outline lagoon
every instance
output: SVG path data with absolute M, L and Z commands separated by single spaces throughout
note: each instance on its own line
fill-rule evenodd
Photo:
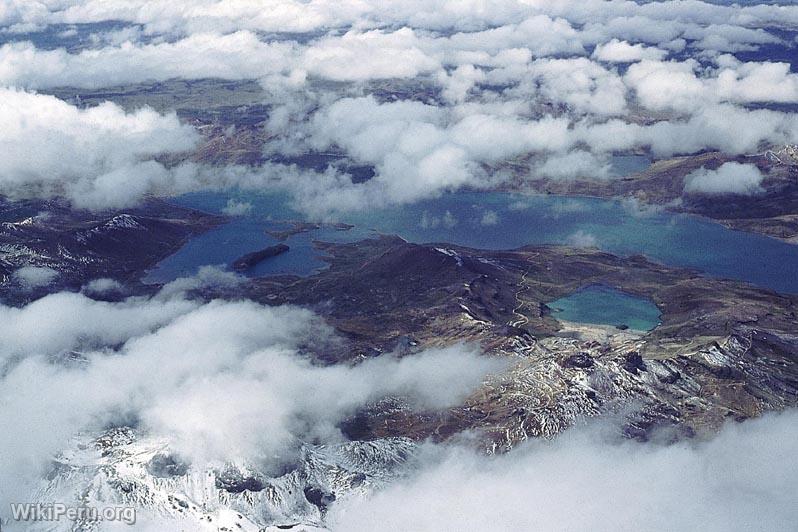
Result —
M 597 285 L 593 285 L 581 289 L 569 295 L 546 304 L 552 310 L 552 316 L 560 320 L 576 322 L 615 326 L 619 326 L 637 331 L 648 331 L 659 325 L 660 313 L 657 307 L 647 299 L 636 297 L 608 287 Z

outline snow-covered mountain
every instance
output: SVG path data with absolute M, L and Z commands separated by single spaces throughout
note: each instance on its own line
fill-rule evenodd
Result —
M 34 497 L 35 502 L 47 505 L 57 501 L 64 504 L 98 508 L 135 507 L 137 526 L 151 525 L 157 530 L 238 530 L 242 531 L 277 530 L 321 530 L 327 506 L 334 500 L 364 494 L 401 474 L 403 467 L 413 455 L 415 444 L 407 438 L 393 438 L 367 442 L 350 442 L 328 446 L 300 445 L 296 461 L 279 474 L 270 476 L 255 464 L 240 462 L 194 464 L 185 462 L 170 452 L 169 441 L 142 434 L 129 427 L 119 427 L 98 435 L 84 434 L 74 440 L 74 445 L 59 455 Z M 70 531 L 98 531 L 108 529 L 109 523 L 79 519 L 70 521 L 20 523 L 25 530 Z

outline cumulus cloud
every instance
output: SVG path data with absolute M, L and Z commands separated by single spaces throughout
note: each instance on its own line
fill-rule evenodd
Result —
M 216 278 L 208 271 L 204 277 L 149 298 L 129 298 L 117 303 L 95 301 L 81 294 L 61 293 L 47 296 L 22 308 L 0 307 L 0 363 L 2 384 L 0 388 L 0 446 L 5 464 L 0 473 L 0 499 L 22 495 L 43 471 L 50 456 L 64 448 L 79 431 L 101 429 L 105 424 L 135 419 L 139 428 L 171 442 L 176 450 L 191 460 L 217 462 L 238 458 L 269 465 L 275 455 L 291 449 L 297 438 L 330 442 L 342 438 L 336 425 L 362 405 L 389 395 L 406 396 L 412 408 L 437 409 L 459 404 L 490 372 L 503 370 L 504 361 L 481 355 L 474 347 L 462 346 L 432 350 L 399 358 L 389 355 L 350 365 L 317 365 L 307 349 L 322 349 L 336 339 L 330 329 L 310 311 L 294 307 L 264 307 L 249 301 L 204 303 L 186 299 L 184 290 Z
M 366 183 L 355 185 L 344 177 L 333 173 L 316 177 L 310 186 L 288 185 L 301 194 L 300 203 L 310 210 L 318 213 L 413 201 L 465 186 L 488 187 L 505 178 L 498 174 L 490 175 L 482 170 L 481 165 L 495 163 L 531 152 L 549 152 L 566 148 L 573 140 L 568 132 L 568 120 L 550 117 L 530 121 L 489 113 L 479 107 L 465 107 L 454 112 L 433 105 L 408 101 L 381 103 L 371 96 L 356 98 L 343 98 L 321 108 L 306 121 L 306 146 L 315 151 L 342 149 L 355 161 L 372 165 L 378 174 Z
M 622 114 L 626 109 L 626 88 L 621 79 L 616 73 L 586 58 L 572 58 L 570 59 L 550 59 L 536 61 L 530 65 L 529 72 L 530 79 L 525 79 L 523 83 L 533 83 L 537 86 L 538 95 L 548 101 L 565 104 L 572 111 L 600 116 Z
M 222 211 L 225 214 L 232 216 L 242 216 L 246 215 L 252 211 L 252 203 L 244 201 L 239 201 L 232 198 L 228 200 L 226 205 Z
M 511 173 L 485 170 L 530 155 L 529 171 L 521 178 L 580 179 L 607 179 L 613 177 L 608 157 L 614 152 L 644 149 L 659 157 L 693 153 L 700 150 L 717 150 L 730 154 L 754 153 L 764 145 L 798 142 L 798 117 L 793 114 L 764 109 L 748 110 L 729 104 L 708 105 L 685 117 L 658 120 L 646 124 L 632 123 L 620 118 L 582 118 L 577 120 L 549 115 L 537 118 L 524 117 L 518 106 L 468 103 L 444 107 L 413 101 L 379 102 L 373 96 L 342 98 L 321 106 L 301 120 L 292 118 L 287 138 L 275 134 L 273 149 L 296 149 L 298 154 L 313 151 L 342 150 L 355 162 L 372 166 L 377 175 L 366 183 L 354 183 L 348 175 L 333 168 L 321 173 L 265 166 L 260 178 L 250 175 L 238 182 L 250 186 L 279 186 L 293 194 L 296 207 L 314 217 L 326 217 L 338 212 L 412 202 L 464 187 L 489 188 L 509 182 Z
M 600 179 L 607 178 L 610 174 L 611 166 L 609 162 L 606 158 L 601 158 L 589 152 L 577 150 L 561 155 L 555 155 L 547 158 L 536 168 L 536 172 L 540 175 L 551 178 L 558 179 L 577 178 Z
M 641 529 L 656 531 L 695 529 L 714 531 L 764 529 L 771 530 L 789 529 L 798 517 L 794 496 L 798 466 L 795 461 L 798 416 L 794 410 L 737 425 L 729 424 L 713 440 L 665 445 L 613 441 L 601 428 L 575 429 L 550 442 L 531 441 L 502 456 L 483 456 L 463 446 L 429 446 L 420 459 L 415 474 L 368 498 L 354 497 L 334 504 L 329 519 L 332 530 L 467 530 L 513 531 L 522 529 L 607 531 Z
M 209 0 L 150 0 L 142 2 L 91 0 L 70 1 L 10 0 L 0 18 L 4 25 L 42 26 L 56 22 L 77 23 L 96 22 L 110 19 L 142 24 L 151 32 L 167 30 L 189 33 L 212 28 L 227 31 L 240 27 L 267 32 L 306 32 L 332 27 L 345 27 L 358 23 L 366 27 L 410 26 L 438 30 L 476 31 L 502 26 L 544 13 L 580 24 L 590 23 L 603 26 L 618 20 L 641 17 L 655 22 L 654 29 L 666 25 L 674 32 L 690 30 L 696 27 L 715 25 L 723 27 L 756 29 L 779 23 L 789 24 L 798 21 L 798 12 L 792 6 L 758 5 L 744 7 L 694 2 L 668 1 L 644 4 L 624 2 L 607 3 L 596 0 L 549 2 L 520 2 L 516 0 L 416 0 L 398 3 L 351 0 L 338 1 L 326 0 L 269 0 L 260 2 Z
M 789 63 L 754 62 L 743 63 L 728 57 L 719 60 L 719 68 L 700 76 L 695 73 L 700 67 L 699 63 L 692 59 L 668 62 L 645 60 L 630 66 L 625 78 L 628 85 L 634 90 L 641 104 L 653 110 L 673 110 L 687 112 L 709 105 L 721 102 L 743 103 L 766 102 L 798 102 L 798 75 L 790 73 Z
M 48 267 L 25 266 L 14 271 L 12 278 L 24 289 L 28 290 L 39 287 L 48 285 L 54 281 L 58 276 L 58 272 Z
M 82 207 L 116 207 L 133 203 L 146 194 L 169 194 L 207 188 L 279 186 L 290 191 L 298 208 L 316 217 L 371 206 L 409 202 L 463 187 L 489 188 L 506 183 L 511 174 L 495 168 L 533 161 L 528 173 L 553 178 L 609 178 L 607 155 L 611 152 L 648 149 L 657 157 L 714 150 L 741 155 L 771 144 L 798 141 L 798 119 L 792 114 L 748 106 L 798 103 L 798 79 L 787 63 L 739 60 L 729 52 L 785 43 L 768 27 L 798 23 L 798 9 L 790 6 L 723 6 L 698 2 L 519 2 L 515 0 L 419 1 L 396 3 L 271 0 L 267 3 L 151 0 L 147 2 L 85 0 L 78 2 L 12 2 L 0 17 L 5 26 L 96 23 L 110 19 L 129 24 L 106 31 L 90 26 L 97 35 L 87 48 L 40 47 L 21 38 L 0 45 L 0 83 L 32 89 L 69 85 L 88 88 L 176 78 L 256 79 L 262 84 L 267 116 L 265 156 L 301 156 L 310 152 L 342 152 L 348 161 L 375 168 L 375 179 L 357 184 L 339 167 L 317 172 L 268 165 L 258 168 L 165 167 L 157 154 L 192 149 L 197 136 L 173 117 L 141 110 L 125 113 L 109 104 L 93 109 L 56 110 L 74 122 L 116 124 L 78 144 L 82 125 L 67 133 L 54 127 L 46 150 L 26 150 L 23 144 L 6 146 L 20 158 L 0 180 L 0 192 L 20 197 L 65 195 Z M 50 126 L 35 121 L 47 111 L 43 108 L 29 114 L 38 129 L 6 134 L 26 144 Z M 128 132 L 147 116 L 152 131 Z M 20 113 L 7 112 L 4 125 L 20 124 Z M 101 141 L 120 148 L 112 157 Z M 14 110 L 35 103 L 13 101 Z M 64 159 L 67 165 L 55 169 L 51 161 Z M 148 138 L 152 146 L 134 147 Z M 43 152 L 39 161 L 29 154 Z
M 763 174 L 755 165 L 732 162 L 727 162 L 715 170 L 703 168 L 690 173 L 685 178 L 684 192 L 711 195 L 733 194 L 740 195 L 752 195 L 762 191 L 761 183 L 763 179 Z
M 480 220 L 480 224 L 484 226 L 490 226 L 497 225 L 499 221 L 499 215 L 494 211 L 490 210 L 486 210 L 483 214 Z
M 742 61 L 734 53 L 784 45 L 782 29 L 798 26 L 798 6 L 709 4 L 698 0 L 651 2 L 587 0 L 410 0 L 402 2 L 351 0 L 6 0 L 0 7 L 0 142 L 0 193 L 17 198 L 64 196 L 80 208 L 115 208 L 132 204 L 149 194 L 175 194 L 202 189 L 285 190 L 296 208 L 316 218 L 343 211 L 411 202 L 461 188 L 486 189 L 530 179 L 611 179 L 609 157 L 616 152 L 648 150 L 655 158 L 709 150 L 745 155 L 771 144 L 798 142 L 798 117 L 773 105 L 798 103 L 798 77 L 787 62 Z M 249 301 L 196 301 L 187 295 L 202 286 L 235 287 L 243 280 L 234 274 L 206 267 L 195 277 L 171 282 L 156 295 L 106 303 L 87 296 L 125 295 L 111 279 L 91 280 L 80 293 L 50 295 L 20 308 L 0 307 L 0 502 L 20 497 L 72 435 L 125 420 L 164 438 L 191 461 L 221 461 L 242 457 L 267 464 L 299 438 L 327 442 L 339 440 L 338 423 L 362 405 L 389 395 L 405 395 L 411 408 L 442 409 L 460 402 L 490 373 L 504 366 L 467 345 L 329 366 L 317 364 L 312 353 L 340 341 L 314 313 L 295 307 L 265 307 Z M 487 458 L 460 447 L 430 447 L 409 479 L 370 498 L 339 501 L 330 519 L 336 529 L 594 529 L 787 528 L 794 523 L 794 413 L 726 429 L 713 442 L 665 447 L 603 441 L 595 432 L 575 432 L 554 443 L 530 443 L 505 456 Z M 164 163 L 198 148 L 199 133 L 172 113 L 102 104 L 85 109 L 33 91 L 67 86 L 88 89 L 174 79 L 259 80 L 266 110 L 264 157 L 333 153 L 342 162 L 318 171 L 270 162 L 254 167 Z M 685 178 L 685 193 L 745 195 L 759 193 L 764 176 L 755 166 L 728 162 L 716 170 L 700 169 Z M 13 281 L 27 289 L 56 281 L 56 271 L 27 266 L 12 273 Z M 461 222 L 451 211 L 424 212 L 418 222 L 422 228 L 453 227 Z M 361 184 L 345 172 L 349 163 L 373 168 L 376 176 Z M 566 244 L 591 248 L 598 241 L 586 230 L 565 237 Z M 47 44 L 24 33 L 65 23 Z M 467 223 L 497 224 L 496 212 L 480 208 Z M 250 212 L 249 202 L 230 200 L 224 212 L 235 217 Z M 85 30 L 93 33 L 81 47 L 67 47 L 64 40 Z M 590 208 L 570 199 L 559 207 L 562 214 Z M 112 29 L 80 25 L 117 20 Z M 641 207 L 631 201 L 625 207 L 640 215 Z
M 99 278 L 91 281 L 84 286 L 82 290 L 87 293 L 93 295 L 100 295 L 114 293 L 118 293 L 124 290 L 123 284 L 113 279 L 107 278 Z
M 161 115 L 146 107 L 129 114 L 110 102 L 88 109 L 80 109 L 54 97 L 10 89 L 0 89 L 0 149 L 5 154 L 0 161 L 0 193 L 22 197 L 40 197 L 65 196 L 79 207 L 115 207 L 135 203 L 145 194 L 153 191 L 175 179 L 173 172 L 154 160 L 160 154 L 190 150 L 195 146 L 198 137 L 193 128 L 180 123 L 175 115 Z
M 590 248 L 598 246 L 598 239 L 592 234 L 583 230 L 578 230 L 566 238 L 565 243 L 570 246 L 581 248 Z
M 459 221 L 448 209 L 442 216 L 430 214 L 427 210 L 423 212 L 419 222 L 419 226 L 424 229 L 443 227 L 451 229 L 457 225 Z
M 413 30 L 409 28 L 403 28 L 393 32 L 384 32 L 376 30 L 363 33 L 351 31 L 339 37 L 332 37 L 320 40 L 306 49 L 302 61 L 308 71 L 330 79 L 344 81 L 353 81 L 380 78 L 411 78 L 441 68 L 440 60 L 430 56 L 420 49 L 418 39 Z
M 28 42 L 8 43 L 0 47 L 0 84 L 36 89 L 64 86 L 90 88 L 148 81 L 161 81 L 178 77 L 191 79 L 214 77 L 229 79 L 258 79 L 281 73 L 290 74 L 292 45 L 285 43 L 268 43 L 262 41 L 254 34 L 246 30 L 224 35 L 209 33 L 194 34 L 178 41 L 147 44 L 125 42 L 120 45 L 82 51 L 74 54 L 63 49 L 40 50 Z
M 753 153 L 764 144 L 783 144 L 798 141 L 798 115 L 761 109 L 751 111 L 727 104 L 705 106 L 694 112 L 689 118 L 657 121 L 647 125 L 634 124 L 615 119 L 596 124 L 582 123 L 576 125 L 574 135 L 590 146 L 593 152 L 606 152 L 616 150 L 629 150 L 638 147 L 648 148 L 657 156 L 694 153 L 702 149 L 712 149 L 731 154 Z
M 611 39 L 610 41 L 598 45 L 593 52 L 592 57 L 600 61 L 612 63 L 630 63 L 646 59 L 653 60 L 662 60 L 668 53 L 667 51 L 645 46 L 642 44 L 630 44 L 629 42 L 616 39 Z

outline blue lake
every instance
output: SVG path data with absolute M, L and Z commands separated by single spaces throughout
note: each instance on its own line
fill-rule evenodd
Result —
M 648 331 L 659 325 L 660 313 L 657 307 L 651 302 L 643 298 L 636 297 L 604 286 L 593 285 L 584 288 L 574 293 L 547 304 L 552 310 L 552 317 L 568 321 L 616 326 L 623 325 L 637 331 Z
M 312 244 L 312 240 L 337 241 L 358 240 L 378 232 L 399 235 L 412 242 L 445 242 L 486 249 L 508 249 L 530 244 L 556 244 L 591 245 L 621 256 L 641 254 L 664 264 L 698 269 L 708 275 L 745 281 L 782 292 L 798 293 L 798 246 L 755 234 L 731 230 L 696 216 L 642 211 L 621 201 L 547 195 L 531 196 L 493 192 L 458 192 L 408 205 L 345 215 L 339 221 L 356 225 L 352 231 L 341 231 L 328 227 L 291 237 L 285 242 L 292 248 L 289 252 L 263 262 L 248 274 L 257 276 L 276 273 L 308 274 L 324 266 Z M 290 207 L 290 197 L 281 193 L 258 194 L 238 192 L 188 194 L 174 199 L 175 204 L 220 214 L 230 198 L 252 204 L 251 214 L 235 218 L 229 223 L 194 239 L 174 255 L 166 259 L 150 273 L 149 281 L 166 281 L 194 272 L 199 266 L 207 264 L 229 264 L 244 253 L 275 244 L 277 240 L 266 234 L 265 229 L 285 228 L 281 220 L 304 220 L 303 216 Z

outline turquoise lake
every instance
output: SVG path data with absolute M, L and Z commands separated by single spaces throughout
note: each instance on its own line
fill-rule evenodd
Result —
M 594 245 L 603 250 L 622 256 L 642 254 L 653 260 L 669 265 L 694 268 L 707 275 L 740 280 L 781 292 L 798 293 L 798 247 L 765 236 L 733 230 L 695 216 L 657 212 L 642 212 L 621 201 L 547 195 L 531 196 L 493 192 L 457 192 L 407 205 L 342 216 L 339 221 L 354 224 L 356 228 L 348 232 L 327 228 L 293 236 L 286 241 L 291 251 L 263 262 L 247 274 L 255 276 L 283 273 L 307 275 L 325 266 L 312 246 L 312 240 L 349 241 L 361 239 L 379 232 L 399 235 L 412 242 L 444 242 L 486 249 L 508 249 L 530 244 L 565 244 Z M 264 230 L 285 228 L 284 220 L 303 220 L 304 216 L 290 207 L 290 197 L 280 193 L 258 194 L 238 192 L 188 194 L 174 199 L 175 204 L 220 214 L 230 198 L 252 204 L 251 212 L 192 240 L 174 255 L 161 262 L 147 277 L 150 282 L 162 282 L 194 273 L 198 267 L 207 264 L 228 265 L 242 254 L 277 243 Z
M 547 304 L 552 310 L 552 316 L 558 319 L 575 322 L 617 326 L 622 325 L 637 331 L 648 331 L 656 327 L 660 320 L 660 312 L 654 304 L 646 299 L 633 296 L 608 287 L 593 285 L 579 290 L 567 296 Z

